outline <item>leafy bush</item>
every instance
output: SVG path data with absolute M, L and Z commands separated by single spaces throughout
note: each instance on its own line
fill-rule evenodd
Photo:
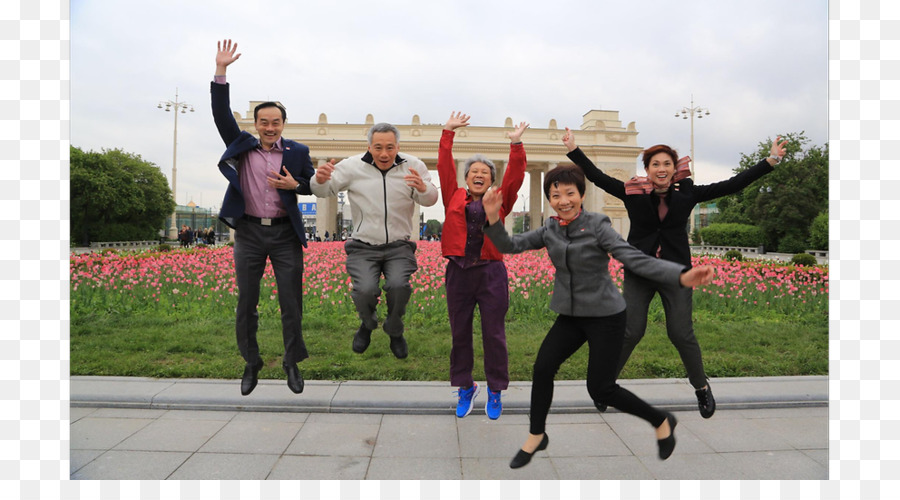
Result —
M 803 253 L 807 249 L 806 240 L 799 232 L 791 232 L 782 237 L 777 246 L 777 252 L 782 253 L 788 253 L 792 254 L 797 253 Z
M 813 255 L 806 253 L 798 253 L 792 257 L 791 262 L 796 265 L 807 266 L 814 266 L 818 263 L 816 259 Z
M 719 224 L 712 224 L 707 227 L 700 230 L 701 237 L 705 245 L 749 247 L 757 247 L 763 244 L 764 240 L 764 235 L 761 229 L 755 226 L 745 224 L 729 223 L 721 223 Z
M 740 251 L 732 249 L 727 251 L 724 255 L 724 260 L 732 260 L 743 261 L 743 255 Z
M 829 242 L 828 241 L 829 232 L 828 225 L 828 211 L 823 211 L 814 219 L 810 227 L 809 248 L 817 250 L 827 250 Z
M 157 247 L 157 251 L 162 252 L 167 252 L 171 250 L 172 246 L 168 244 L 164 243 L 162 244 L 161 244 Z

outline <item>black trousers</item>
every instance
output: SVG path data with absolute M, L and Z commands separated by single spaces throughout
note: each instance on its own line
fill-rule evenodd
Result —
M 260 296 L 260 283 L 265 269 L 267 256 L 271 262 L 275 277 L 281 314 L 283 337 L 285 351 L 283 361 L 287 363 L 295 363 L 309 357 L 302 335 L 302 289 L 303 255 L 301 242 L 290 223 L 265 226 L 239 218 L 235 232 L 234 256 L 238 297 L 236 312 L 236 336 L 241 355 L 249 363 L 254 363 L 260 356 L 257 340 L 258 320 L 257 306 Z
M 595 402 L 599 402 L 644 419 L 656 428 L 665 421 L 665 414 L 651 406 L 631 392 L 616 384 L 617 368 L 625 333 L 626 311 L 614 315 L 602 317 L 578 317 L 559 315 L 543 341 L 534 364 L 530 414 L 530 434 L 541 434 L 545 432 L 545 423 L 552 401 L 555 376 L 560 366 L 587 341 L 589 352 L 586 383 L 589 395 Z

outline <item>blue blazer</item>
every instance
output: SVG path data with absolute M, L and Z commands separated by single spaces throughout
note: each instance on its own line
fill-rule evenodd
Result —
M 219 169 L 229 182 L 218 218 L 233 229 L 236 225 L 236 220 L 244 215 L 245 204 L 238 173 L 241 156 L 259 146 L 259 140 L 248 132 L 241 131 L 234 117 L 230 107 L 229 84 L 219 84 L 211 82 L 211 97 L 213 117 L 219 133 L 227 147 L 218 164 Z M 282 164 L 300 184 L 299 193 L 312 195 L 309 185 L 310 178 L 316 174 L 311 161 L 308 146 L 282 137 L 284 150 Z M 278 193 L 291 221 L 293 227 L 303 246 L 307 246 L 306 232 L 298 205 L 296 191 L 279 189 Z

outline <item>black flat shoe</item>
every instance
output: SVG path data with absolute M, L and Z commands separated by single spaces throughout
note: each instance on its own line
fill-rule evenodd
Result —
M 396 358 L 401 359 L 405 359 L 408 355 L 408 346 L 405 338 L 404 338 L 402 334 L 398 337 L 390 337 L 390 349 Z
M 304 380 L 297 367 L 296 363 L 283 363 L 283 369 L 287 376 L 287 384 L 291 391 L 297 394 L 302 393 L 304 386 Z
M 244 373 L 242 377 L 241 388 L 241 394 L 244 396 L 248 395 L 256 388 L 258 381 L 258 374 L 263 366 L 263 361 L 259 358 L 256 364 L 246 363 Z
M 354 336 L 352 344 L 352 350 L 356 353 L 362 353 L 366 351 L 370 343 L 372 330 L 367 329 L 362 323 Z
M 529 463 L 536 452 L 547 448 L 549 441 L 548 435 L 544 433 L 543 439 L 534 452 L 530 453 L 523 451 L 525 450 L 520 449 L 510 463 L 510 468 L 515 469 L 523 467 Z
M 674 450 L 676 442 L 674 431 L 677 424 L 677 420 L 673 414 L 666 412 L 666 417 L 669 423 L 670 429 L 670 435 L 663 439 L 658 439 L 659 455 L 660 459 L 664 460 L 670 457 Z

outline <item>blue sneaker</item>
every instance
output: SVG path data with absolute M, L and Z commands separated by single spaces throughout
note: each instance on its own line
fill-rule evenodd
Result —
M 473 406 L 473 402 L 480 389 L 477 383 L 473 383 L 473 386 L 468 389 L 458 389 L 458 403 L 456 412 L 457 418 L 462 418 L 468 415 L 471 411 Z
M 494 392 L 488 386 L 488 400 L 485 407 L 485 410 L 490 419 L 495 420 L 499 418 L 502 412 L 501 391 Z

